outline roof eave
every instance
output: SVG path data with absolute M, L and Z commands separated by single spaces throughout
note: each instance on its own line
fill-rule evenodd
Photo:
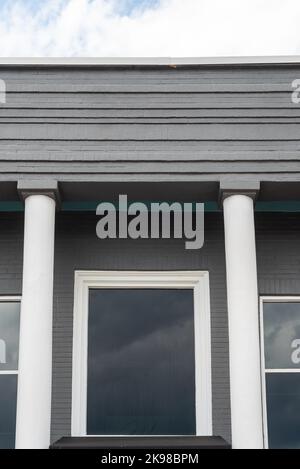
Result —
M 169 67 L 184 66 L 253 66 L 288 65 L 300 65 L 300 56 L 242 56 L 240 57 L 171 57 L 124 57 L 120 58 L 114 57 L 105 57 L 101 58 L 85 57 L 68 58 L 54 57 L 45 58 L 39 57 L 30 57 L 22 58 L 14 57 L 0 58 L 0 66 L 39 66 L 52 67 L 50 66 L 69 67 L 129 67 L 142 66 L 158 67 L 165 66 Z

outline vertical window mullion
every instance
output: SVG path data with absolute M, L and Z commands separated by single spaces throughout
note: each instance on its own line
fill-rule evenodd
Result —
M 299 354 L 297 348 L 300 337 L 300 297 L 262 297 L 260 314 L 261 334 L 261 355 L 264 417 L 265 445 L 274 448 L 300 448 L 299 432 L 300 424 L 300 380 L 300 371 Z
M 20 297 L 0 297 L 0 448 L 14 448 L 15 444 L 16 412 L 17 389 L 18 381 L 18 359 L 19 337 L 20 311 Z

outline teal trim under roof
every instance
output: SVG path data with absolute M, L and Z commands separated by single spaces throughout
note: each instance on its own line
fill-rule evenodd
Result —
M 14 201 L 0 201 L 0 212 L 22 212 L 24 209 L 23 203 L 22 202 Z
M 255 205 L 255 212 L 300 212 L 300 201 L 273 201 L 271 202 L 257 202 Z M 62 205 L 62 211 L 95 211 L 97 206 L 99 202 L 64 202 Z M 218 203 L 214 201 L 206 201 L 205 204 L 205 212 L 218 212 L 222 211 Z M 145 203 L 148 207 L 151 202 L 147 201 L 142 203 Z
M 262 202 L 260 201 L 255 204 L 255 212 L 275 212 L 296 213 L 300 212 L 300 201 L 278 201 Z M 63 202 L 61 208 L 62 212 L 95 212 L 97 206 L 101 201 L 97 202 Z M 2 201 L 0 204 L 0 212 L 20 212 L 24 211 L 24 204 L 20 201 Z M 214 201 L 207 201 L 205 204 L 205 212 L 221 212 L 219 204 Z M 147 201 L 140 201 L 149 206 L 151 202 Z M 132 201 L 128 201 L 129 204 Z M 168 202 L 172 204 L 172 201 Z

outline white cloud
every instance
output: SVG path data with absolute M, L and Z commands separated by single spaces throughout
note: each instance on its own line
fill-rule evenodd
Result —
M 148 8 L 133 9 L 128 16 L 124 15 L 125 0 L 53 0 L 37 3 L 35 9 L 25 0 L 10 1 L 0 9 L 0 56 L 97 56 L 199 56 L 300 54 L 300 0 L 161 0 L 158 5 L 151 6 L 150 0 Z

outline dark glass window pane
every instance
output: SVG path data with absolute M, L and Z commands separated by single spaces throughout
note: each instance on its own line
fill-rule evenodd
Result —
M 187 435 L 196 433 L 195 412 L 195 368 L 193 290 L 139 289 L 91 289 L 89 297 L 88 367 L 87 424 L 87 434 L 128 435 L 157 435 L 176 434 Z
M 300 303 L 294 302 L 279 302 L 275 303 L 267 302 L 264 305 L 264 330 L 265 352 L 265 367 L 270 369 L 291 368 L 300 368 Z
M 270 448 L 300 448 L 300 373 L 266 373 L 266 380 L 267 411 L 268 415 L 268 435 Z
M 17 370 L 18 364 L 19 335 L 20 307 L 20 302 L 0 302 L 0 370 Z
M 17 375 L 0 375 L 0 449 L 10 448 L 14 448 L 15 444 L 15 436 L 16 414 L 17 383 Z

